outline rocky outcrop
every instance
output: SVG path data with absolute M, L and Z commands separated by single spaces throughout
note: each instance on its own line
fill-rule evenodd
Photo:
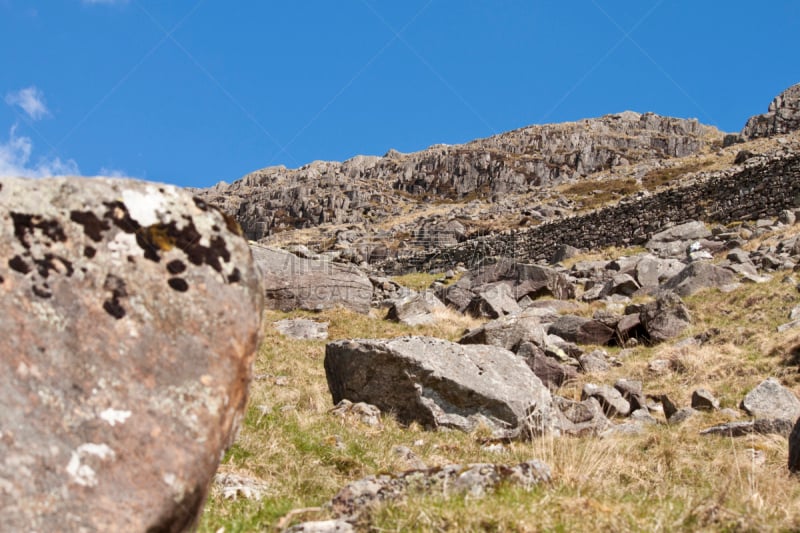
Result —
M 545 433 L 556 429 L 549 391 L 521 359 L 503 348 L 480 345 L 460 345 L 439 339 L 423 337 L 406 337 L 392 340 L 347 340 L 327 344 L 324 363 L 328 385 L 334 404 L 344 399 L 354 402 L 362 401 L 375 405 L 385 412 L 393 412 L 401 423 L 417 422 L 429 428 L 448 427 L 469 431 L 481 424 L 488 426 L 498 436 L 514 437 Z
M 322 260 L 302 258 L 281 250 L 252 245 L 252 255 L 261 273 L 267 308 L 288 311 L 299 309 L 314 311 L 336 308 L 340 306 L 361 313 L 368 313 L 372 302 L 373 288 L 369 278 L 358 268 Z
M 800 129 L 800 84 L 796 84 L 782 92 L 770 104 L 767 113 L 751 117 L 747 122 L 741 133 L 742 138 L 751 139 L 786 133 Z
M 230 444 L 244 411 L 259 334 L 263 296 L 246 241 L 239 235 L 236 223 L 201 200 L 175 187 L 124 180 L 63 178 L 38 180 L 0 179 L 0 324 L 0 476 L 0 531 L 184 531 L 195 523 L 221 455 Z
M 317 161 L 296 169 L 270 167 L 254 172 L 231 184 L 220 184 L 197 193 L 237 218 L 249 239 L 258 240 L 281 231 L 330 223 L 340 224 L 367 223 L 400 214 L 405 204 L 478 198 L 496 199 L 503 195 L 533 193 L 543 186 L 580 178 L 594 172 L 648 160 L 688 156 L 705 148 L 720 133 L 693 120 L 663 117 L 650 113 L 625 112 L 571 123 L 531 126 L 461 145 L 437 145 L 416 153 L 407 154 L 391 151 L 382 157 L 358 156 L 342 163 Z M 440 224 L 427 224 L 417 229 L 417 237 L 437 245 L 452 244 L 464 239 L 464 228 L 459 221 L 444 221 Z

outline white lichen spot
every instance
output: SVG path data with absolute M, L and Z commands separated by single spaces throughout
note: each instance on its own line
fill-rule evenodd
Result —
M 167 473 L 163 474 L 162 479 L 165 484 L 169 486 L 171 490 L 173 498 L 175 502 L 181 502 L 186 494 L 186 487 L 184 483 L 179 480 L 177 476 L 173 473 Z
M 167 202 L 165 196 L 153 188 L 148 187 L 144 192 L 128 189 L 124 190 L 122 194 L 124 204 L 127 208 L 131 218 L 144 227 L 150 226 L 160 222 L 160 215 L 165 214 L 167 206 Z
M 103 461 L 115 458 L 116 454 L 107 444 L 84 443 L 72 452 L 69 462 L 66 469 L 73 482 L 79 485 L 87 487 L 93 487 L 98 484 L 96 471 L 90 466 L 82 462 L 88 457 L 96 457 Z
M 99 417 L 113 427 L 117 424 L 124 424 L 129 417 L 133 414 L 129 411 L 118 410 L 111 408 L 109 408 L 100 413 Z

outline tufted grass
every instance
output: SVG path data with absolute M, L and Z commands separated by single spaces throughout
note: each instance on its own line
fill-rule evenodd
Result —
M 211 493 L 198 529 L 204 532 L 274 531 L 298 522 L 330 518 L 323 505 L 346 483 L 371 474 L 406 470 L 412 466 L 391 450 L 396 444 L 408 447 L 429 466 L 476 462 L 515 464 L 537 457 L 552 467 L 553 483 L 528 491 L 506 486 L 480 500 L 439 494 L 414 496 L 376 508 L 360 527 L 377 531 L 760 531 L 800 530 L 800 480 L 786 473 L 787 441 L 779 436 L 700 437 L 699 430 L 727 420 L 721 413 L 701 413 L 679 426 L 657 425 L 640 434 L 604 438 L 541 438 L 532 442 L 504 444 L 500 452 L 485 448 L 485 433 L 429 432 L 417 426 L 403 427 L 385 413 L 378 428 L 353 419 L 334 416 L 323 367 L 325 341 L 294 341 L 281 336 L 271 324 L 285 317 L 306 317 L 329 322 L 330 339 L 391 337 L 424 333 L 454 340 L 478 322 L 448 312 L 435 326 L 412 328 L 383 320 L 384 312 L 365 316 L 338 309 L 318 314 L 266 312 L 265 340 L 258 357 L 248 410 L 239 439 L 223 460 L 220 471 L 255 477 L 267 484 L 261 501 L 225 500 L 216 488 Z M 788 272 L 781 272 L 764 285 L 745 285 L 730 293 L 708 290 L 686 299 L 694 322 L 683 338 L 718 329 L 706 344 L 677 347 L 672 343 L 630 350 L 606 349 L 624 363 L 608 372 L 581 376 L 580 381 L 563 387 L 558 394 L 578 400 L 583 382 L 612 383 L 621 377 L 643 380 L 646 394 L 668 394 L 678 407 L 688 406 L 693 389 L 705 386 L 717 395 L 724 407 L 736 408 L 743 395 L 771 374 L 796 391 L 800 390 L 800 329 L 777 334 L 775 326 L 788 321 L 788 313 L 800 300 L 794 284 L 781 281 Z M 648 362 L 657 358 L 673 361 L 673 371 L 658 376 L 648 370 Z M 763 456 L 763 464 L 753 460 L 753 452 Z

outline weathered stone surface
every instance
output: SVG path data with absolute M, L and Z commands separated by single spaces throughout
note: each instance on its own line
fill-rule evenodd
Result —
M 222 453 L 231 442 L 244 410 L 259 335 L 263 296 L 246 241 L 238 235 L 238 227 L 219 212 L 177 187 L 126 180 L 62 178 L 37 180 L 0 179 L 0 332 L 0 520 L 0 531 L 180 531 L 193 526 Z
M 679 297 L 671 292 L 665 291 L 659 293 L 655 301 L 644 305 L 640 311 L 640 321 L 651 341 L 656 342 L 662 342 L 673 338 L 679 335 L 690 325 L 691 319 L 690 313 Z
M 610 366 L 606 358 L 607 354 L 603 351 L 599 350 L 595 350 L 589 353 L 581 355 L 578 359 L 582 370 L 587 373 L 596 372 L 605 372 L 609 370 Z
M 537 377 L 551 390 L 556 390 L 570 380 L 576 380 L 578 376 L 577 372 L 573 367 L 560 363 L 555 359 L 546 355 L 542 349 L 531 343 L 523 343 L 518 351 L 518 355 L 522 357 Z
M 260 270 L 268 308 L 284 311 L 299 309 L 314 311 L 343 307 L 361 313 L 368 313 L 371 305 L 373 287 L 368 277 L 357 268 L 326 261 L 302 258 L 281 250 L 252 245 L 252 254 Z
M 522 312 L 502 317 L 482 325 L 466 333 L 458 342 L 462 344 L 482 344 L 502 347 L 515 352 L 522 343 L 529 342 L 542 347 L 545 343 L 546 334 L 536 314 L 526 311 Z
M 784 387 L 774 378 L 767 378 L 747 394 L 741 403 L 741 408 L 752 416 L 760 418 L 779 418 L 787 420 L 793 423 L 800 415 L 800 401 L 792 391 Z
M 717 425 L 701 431 L 700 435 L 716 435 L 730 437 L 737 437 L 754 434 L 759 434 L 763 435 L 774 434 L 781 435 L 785 437 L 789 436 L 792 426 L 791 422 L 784 419 L 767 419 L 759 418 L 759 419 L 748 421 L 735 421 Z
M 561 423 L 562 433 L 566 435 L 576 436 L 597 435 L 609 428 L 612 424 L 605 415 L 601 406 L 597 399 L 593 398 L 589 398 L 579 402 L 571 400 L 558 396 L 554 396 L 553 401 L 555 407 L 561 415 Z
M 744 138 L 749 139 L 772 136 L 777 134 L 786 133 L 800 129 L 800 84 L 796 84 L 785 90 L 770 103 L 767 114 L 752 116 L 747 122 L 741 133 Z
M 688 265 L 679 273 L 663 284 L 662 288 L 673 291 L 680 296 L 689 296 L 703 289 L 710 288 L 717 288 L 723 291 L 729 291 L 737 287 L 738 283 L 734 273 L 724 268 L 705 262 L 693 262 Z
M 606 345 L 614 336 L 614 330 L 598 321 L 582 317 L 571 315 L 564 315 L 549 326 L 548 333 L 556 335 L 570 342 L 576 342 L 580 344 L 585 344 Z
M 328 338 L 328 323 L 307 319 L 284 319 L 274 323 L 275 328 L 282 334 L 293 339 L 306 340 L 324 340 Z
M 691 407 L 698 410 L 708 411 L 717 410 L 721 407 L 719 402 L 710 391 L 701 388 L 692 392 Z
M 474 316 L 479 317 L 497 318 L 509 314 L 521 311 L 520 307 L 517 303 L 510 285 L 505 282 L 495 282 L 480 286 L 475 291 L 475 295 L 465 310 Z
M 670 228 L 654 234 L 651 238 L 645 245 L 648 249 L 662 252 L 667 251 L 670 255 L 682 250 L 688 245 L 688 241 L 693 241 L 710 237 L 711 233 L 702 221 L 690 221 Z M 676 247 L 670 246 L 671 243 L 687 243 Z
M 394 302 L 387 313 L 387 319 L 400 322 L 407 325 L 412 326 L 431 324 L 436 321 L 436 317 L 434 313 L 445 309 L 445 305 L 437 298 L 433 292 L 428 291 L 424 291 L 420 293 L 414 293 L 399 300 Z
M 583 401 L 589 398 L 595 398 L 601 405 L 605 414 L 610 417 L 618 415 L 621 416 L 627 416 L 631 411 L 629 402 L 623 398 L 620 392 L 614 388 L 606 385 L 599 385 L 588 383 L 583 386 L 581 397 Z
M 465 465 L 453 464 L 426 470 L 415 470 L 393 475 L 385 474 L 367 477 L 349 484 L 341 489 L 330 502 L 330 507 L 334 515 L 349 522 L 353 521 L 364 513 L 382 502 L 396 500 L 409 494 L 456 495 L 474 497 L 481 497 L 490 492 L 501 483 L 517 486 L 529 490 L 539 484 L 551 481 L 550 467 L 538 460 L 531 460 L 513 466 L 489 464 L 473 464 Z
M 439 339 L 422 337 L 405 337 L 391 340 L 347 340 L 328 343 L 324 362 L 328 384 L 334 403 L 347 399 L 354 402 L 362 401 L 376 405 L 381 411 L 393 413 L 403 423 L 418 422 L 427 427 L 451 427 L 469 431 L 482 422 L 501 435 L 536 434 L 556 429 L 555 420 L 552 414 L 550 393 L 520 357 L 502 348 L 479 345 L 460 345 Z

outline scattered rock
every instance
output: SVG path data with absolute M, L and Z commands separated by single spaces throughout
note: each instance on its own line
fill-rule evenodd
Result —
M 580 356 L 579 362 L 583 371 L 588 373 L 591 372 L 605 372 L 609 370 L 610 366 L 606 359 L 607 353 L 602 350 L 595 350 L 587 354 Z
M 703 411 L 709 411 L 718 410 L 720 406 L 719 402 L 710 391 L 701 388 L 692 392 L 691 406 L 692 408 Z
M 308 319 L 285 319 L 273 323 L 277 330 L 282 334 L 293 339 L 304 340 L 324 340 L 328 338 L 328 322 L 319 322 Z
M 496 319 L 467 332 L 458 342 L 462 344 L 483 344 L 501 347 L 516 352 L 521 344 L 529 342 L 542 347 L 545 343 L 545 332 L 537 315 L 529 310 Z
M 373 426 L 381 426 L 380 418 L 381 412 L 379 408 L 373 405 L 363 402 L 354 403 L 346 399 L 341 399 L 331 411 L 331 413 L 344 419 L 351 418 L 356 418 L 366 425 Z
M 665 359 L 655 359 L 648 362 L 648 371 L 654 374 L 660 375 L 668 373 L 672 371 L 672 361 Z
M 342 520 L 333 519 L 329 520 L 305 522 L 291 527 L 285 530 L 285 533 L 352 533 L 356 531 L 354 527 L 349 522 Z
M 669 425 L 676 425 L 680 424 L 684 422 L 698 413 L 699 412 L 690 407 L 679 409 L 674 413 L 666 419 Z
M 766 114 L 757 115 L 750 118 L 741 132 L 742 137 L 749 139 L 772 136 L 777 134 L 786 133 L 800 129 L 800 83 L 790 87 L 777 96 L 771 103 Z
M 436 319 L 435 312 L 445 310 L 445 305 L 435 296 L 434 292 L 426 291 L 419 293 L 413 293 L 394 302 L 389 309 L 387 315 L 387 319 L 400 322 L 406 325 L 411 326 L 426 325 L 435 323 Z
M 255 245 L 251 245 L 252 255 L 262 274 L 262 279 L 268 308 L 286 311 L 298 309 L 317 311 L 341 307 L 365 314 L 369 312 L 372 299 L 373 287 L 368 277 L 357 268 L 332 262 L 301 258 L 284 251 Z
M 348 521 L 353 521 L 380 503 L 399 499 L 410 493 L 441 494 L 446 496 L 453 495 L 467 495 L 473 497 L 481 497 L 502 483 L 521 487 L 528 490 L 542 483 L 548 483 L 552 480 L 549 467 L 540 461 L 533 460 L 513 466 L 486 464 L 452 465 L 426 470 L 417 470 L 394 475 L 370 476 L 347 485 L 338 492 L 330 502 L 330 507 L 336 517 Z
M 467 306 L 466 311 L 476 317 L 481 317 L 496 318 L 521 311 L 521 309 L 514 297 L 511 287 L 506 282 L 497 282 L 480 286 L 475 290 L 476 294 Z
M 606 416 L 611 417 L 618 415 L 621 416 L 628 416 L 631 410 L 629 402 L 623 398 L 620 392 L 614 388 L 606 385 L 599 385 L 588 383 L 582 389 L 581 399 L 595 398 L 600 404 Z
M 215 474 L 214 481 L 215 487 L 225 499 L 236 500 L 240 498 L 251 500 L 260 501 L 263 497 L 267 488 L 267 484 L 261 480 L 247 476 L 224 472 Z
M 774 378 L 768 378 L 748 393 L 741 403 L 741 408 L 752 416 L 760 418 L 782 419 L 794 422 L 800 415 L 800 401 L 791 390 L 785 388 Z
M 605 345 L 613 339 L 614 335 L 614 330 L 598 321 L 582 317 L 571 315 L 563 315 L 548 327 L 548 333 L 558 336 L 569 342 L 576 342 L 580 344 Z
M 614 388 L 620 392 L 625 400 L 629 402 L 631 411 L 646 409 L 646 402 L 642 387 L 642 381 L 623 379 L 619 379 L 614 383 Z
M 691 324 L 691 315 L 681 299 L 675 294 L 669 291 L 659 292 L 655 301 L 642 306 L 640 312 L 640 321 L 650 340 L 654 342 L 662 342 L 677 337 Z
M 554 395 L 553 401 L 554 405 L 562 416 L 560 424 L 563 435 L 580 436 L 597 435 L 606 430 L 612 424 L 605 415 L 601 406 L 597 399 L 591 398 L 578 402 Z
M 181 188 L 124 179 L 2 179 L 0 190 L 0 305 L 0 429 L 0 485 L 1 529 L 9 531 L 133 531 L 190 529 L 197 519 L 223 451 L 231 444 L 245 410 L 253 362 L 259 341 L 263 298 L 250 252 L 235 222 Z
M 730 422 L 714 426 L 701 431 L 700 435 L 717 435 L 731 437 L 738 437 L 753 434 L 776 434 L 788 437 L 792 429 L 792 423 L 784 419 L 766 419 L 760 418 L 755 420 Z
M 680 272 L 662 285 L 662 289 L 673 291 L 680 296 L 689 296 L 703 289 L 716 288 L 724 292 L 728 292 L 736 288 L 738 284 L 735 274 L 729 270 L 707 262 L 691 262 Z
M 552 414 L 550 393 L 522 359 L 502 348 L 479 345 L 461 345 L 439 339 L 422 337 L 405 337 L 391 340 L 345 340 L 327 344 L 324 364 L 329 388 L 335 403 L 345 399 L 355 402 L 361 401 L 373 404 L 385 412 L 391 412 L 403 423 L 418 422 L 427 427 L 450 427 L 469 431 L 484 423 L 499 436 L 524 436 L 555 430 L 555 420 Z
M 571 366 L 559 363 L 557 360 L 544 354 L 541 349 L 530 343 L 524 343 L 517 354 L 522 357 L 534 373 L 551 391 L 556 390 L 562 386 L 567 382 L 577 380 L 578 375 L 576 370 Z

